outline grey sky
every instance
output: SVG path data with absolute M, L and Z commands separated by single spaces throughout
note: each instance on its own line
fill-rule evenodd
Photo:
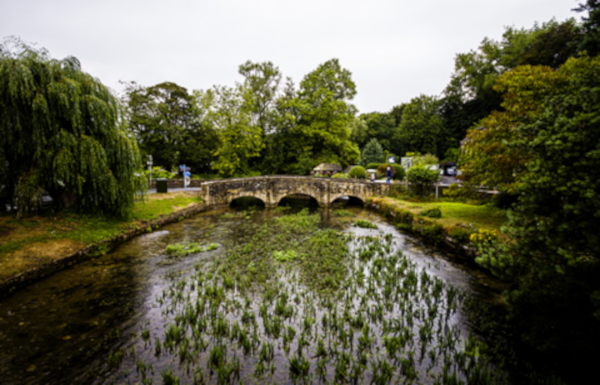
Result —
M 123 89 L 118 80 L 134 81 L 147 86 L 170 80 L 191 90 L 208 88 L 215 84 L 232 86 L 241 79 L 237 67 L 246 60 L 274 62 L 285 76 L 291 76 L 297 85 L 303 76 L 327 60 L 337 57 L 343 66 L 352 72 L 358 93 L 354 101 L 360 112 L 385 111 L 420 94 L 439 95 L 447 84 L 454 67 L 455 54 L 475 49 L 485 36 L 499 41 L 506 26 L 531 28 L 535 21 L 544 22 L 554 17 L 559 21 L 572 17 L 579 19 L 581 15 L 571 11 L 581 0 L 457 0 L 451 1 L 361 0 L 227 0 L 211 1 L 189 0 L 0 0 L 0 38 L 14 35 L 48 49 L 53 57 L 77 56 L 85 70 L 116 91 Z

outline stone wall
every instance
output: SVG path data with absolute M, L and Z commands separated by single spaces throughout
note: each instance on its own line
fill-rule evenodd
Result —
M 264 176 L 260 177 L 207 181 L 203 183 L 201 196 L 208 206 L 228 206 L 235 198 L 246 197 L 256 197 L 265 203 L 265 207 L 276 207 L 284 197 L 295 194 L 303 194 L 314 198 L 318 203 L 320 207 L 328 207 L 337 199 L 344 196 L 348 196 L 358 198 L 364 202 L 370 197 L 385 195 L 389 192 L 390 185 L 359 180 L 347 179 L 336 179 L 301 176 Z

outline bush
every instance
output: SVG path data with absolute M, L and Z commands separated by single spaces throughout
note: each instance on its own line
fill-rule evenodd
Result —
M 398 180 L 404 180 L 406 174 L 405 171 L 404 167 L 403 167 L 399 164 L 393 164 L 391 165 L 393 169 L 394 171 L 395 169 L 395 174 L 393 174 L 393 179 Z
M 441 241 L 444 233 L 443 232 L 443 226 L 439 224 L 431 224 L 433 225 L 428 225 L 421 227 L 421 234 L 426 238 L 432 241 L 437 242 Z
M 391 167 L 392 165 L 391 164 L 383 163 L 384 164 L 380 164 L 377 168 L 377 173 L 378 175 L 387 176 L 387 167 L 389 166 Z M 392 173 L 392 177 L 393 179 L 396 173 L 396 169 L 392 167 L 391 169 Z
M 158 178 L 166 178 L 171 179 L 176 177 L 179 175 L 176 173 L 170 172 L 164 169 L 159 166 L 156 166 L 152 168 L 152 177 L 153 179 Z M 150 174 L 148 169 L 144 169 L 144 174 L 148 179 L 150 175 Z
M 333 175 L 332 174 L 331 178 L 349 178 L 349 174 L 343 173 L 337 173 Z
M 439 172 L 436 170 L 430 170 L 424 166 L 413 166 L 408 170 L 407 177 L 408 181 L 411 183 L 415 193 L 420 196 L 426 195 L 434 183 L 439 180 Z
M 366 169 L 377 169 L 381 163 L 369 163 L 366 167 Z
M 449 231 L 449 236 L 455 240 L 460 242 L 463 243 L 468 243 L 470 239 L 470 237 L 472 233 L 470 230 L 459 227 L 454 227 Z
M 367 173 L 364 167 L 360 166 L 354 166 L 349 172 L 349 176 L 356 179 L 365 179 L 367 175 Z
M 432 218 L 440 218 L 442 217 L 441 210 L 438 208 L 432 208 L 434 209 L 424 210 L 419 213 L 419 216 L 424 216 Z

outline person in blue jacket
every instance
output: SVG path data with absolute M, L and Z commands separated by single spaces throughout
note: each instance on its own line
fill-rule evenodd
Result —
M 391 167 L 389 166 L 387 166 L 387 178 L 386 183 L 391 183 L 392 173 Z

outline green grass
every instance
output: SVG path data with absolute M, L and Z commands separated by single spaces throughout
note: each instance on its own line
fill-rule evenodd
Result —
M 157 219 L 161 216 L 170 214 L 193 203 L 197 203 L 201 201 L 198 197 L 176 193 L 167 195 L 154 195 L 144 202 L 137 202 L 127 217 L 112 217 L 78 214 L 67 212 L 48 214 L 16 219 L 14 215 L 0 215 L 0 230 L 5 229 L 5 234 L 0 236 L 0 281 L 12 276 L 66 256 L 85 246 L 113 238 L 126 231 L 144 226 L 145 222 Z M 43 256 L 38 255 L 40 250 L 44 251 Z M 68 250 L 65 246 L 72 246 Z
M 471 205 L 466 203 L 437 201 L 427 202 L 411 202 L 396 198 L 391 198 L 387 197 L 387 202 L 408 210 L 416 214 L 436 208 L 440 209 L 442 216 L 441 218 L 431 218 L 431 220 L 448 227 L 460 225 L 479 229 L 483 229 L 499 231 L 501 227 L 507 223 L 507 219 L 506 210 L 504 210 L 485 205 Z

